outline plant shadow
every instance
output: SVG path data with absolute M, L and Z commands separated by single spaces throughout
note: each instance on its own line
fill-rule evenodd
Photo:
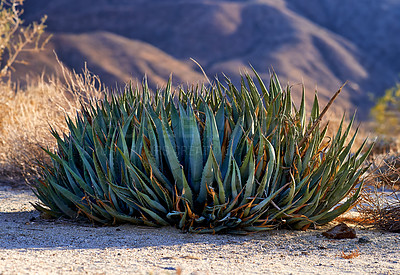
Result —
M 216 246 L 231 244 L 242 244 L 251 240 L 262 238 L 267 238 L 272 234 L 286 234 L 282 231 L 272 231 L 246 235 L 221 235 L 185 233 L 177 228 L 167 226 L 158 228 L 146 226 L 139 226 L 128 224 L 124 224 L 116 226 L 103 226 L 80 221 L 74 221 L 66 219 L 44 219 L 40 217 L 40 213 L 34 209 L 30 211 L 10 212 L 0 212 L 0 228 L 2 228 L 0 242 L 0 249 L 95 249 L 118 248 L 139 248 L 156 246 L 161 247 L 200 243 L 204 243 Z

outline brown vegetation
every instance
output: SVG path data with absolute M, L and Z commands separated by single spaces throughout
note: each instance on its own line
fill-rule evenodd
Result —
M 358 209 L 366 223 L 372 223 L 377 227 L 384 230 L 394 232 L 400 232 L 400 196 L 398 191 L 400 186 L 400 158 L 398 157 L 385 155 L 385 156 L 376 157 L 373 161 L 371 170 L 366 179 L 366 187 L 364 188 L 362 200 L 358 206 Z
M 48 158 L 40 147 L 48 147 L 52 148 L 55 144 L 55 140 L 50 133 L 50 126 L 60 132 L 65 131 L 66 124 L 64 118 L 66 114 L 74 116 L 74 113 L 79 112 L 81 102 L 101 97 L 104 89 L 99 79 L 91 74 L 86 69 L 82 74 L 78 74 L 68 71 L 63 66 L 64 78 L 63 84 L 58 79 L 45 80 L 42 78 L 29 84 L 25 90 L 17 89 L 12 84 L 0 83 L 0 104 L 1 108 L 0 123 L 0 176 L 11 178 L 33 178 L 36 174 L 36 159 L 42 160 Z
M 341 253 L 341 258 L 346 259 L 352 259 L 358 257 L 360 255 L 358 247 L 357 249 L 348 253 L 345 253 L 343 250 Z

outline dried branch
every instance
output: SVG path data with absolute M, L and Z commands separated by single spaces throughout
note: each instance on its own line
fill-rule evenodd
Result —
M 9 77 L 15 63 L 21 63 L 26 64 L 25 60 L 18 60 L 18 57 L 21 52 L 28 51 L 37 51 L 42 50 L 52 36 L 42 39 L 45 27 L 46 16 L 43 17 L 40 22 L 33 22 L 27 26 L 23 26 L 24 21 L 20 18 L 24 11 L 21 7 L 23 3 L 23 0 L 0 0 L 0 80 L 8 76 Z

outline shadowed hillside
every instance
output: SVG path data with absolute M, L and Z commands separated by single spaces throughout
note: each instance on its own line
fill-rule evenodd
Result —
M 173 71 L 176 84 L 204 80 L 196 65 L 188 59 L 195 58 L 210 76 L 223 72 L 238 82 L 242 68 L 249 70 L 249 62 L 267 78 L 268 69 L 273 67 L 283 80 L 293 84 L 304 82 L 307 88 L 309 101 L 313 98 L 312 90 L 317 86 L 323 103 L 346 81 L 350 81 L 336 105 L 349 110 L 359 109 L 362 118 L 366 118 L 371 103 L 366 93 L 378 95 L 394 84 L 400 71 L 400 62 L 395 59 L 400 48 L 400 39 L 396 34 L 400 28 L 399 17 L 399 4 L 391 0 L 377 1 L 362 0 L 340 1 L 299 1 L 295 0 L 277 1 L 268 0 L 260 1 L 165 1 L 89 0 L 85 1 L 69 0 L 26 0 L 25 13 L 27 21 L 38 19 L 43 13 L 48 15 L 48 31 L 55 34 L 51 45 L 59 55 L 61 61 L 78 71 L 87 60 L 90 69 L 100 75 L 107 84 L 122 83 L 131 77 L 141 79 L 146 72 L 153 87 L 159 84 Z
M 87 61 L 91 69 L 102 76 L 102 80 L 107 83 L 112 84 L 113 82 L 124 83 L 132 79 L 136 79 L 141 81 L 144 74 L 148 75 L 149 86 L 159 86 L 164 85 L 172 71 L 174 75 L 173 79 L 177 83 L 196 82 L 204 79 L 204 76 L 194 71 L 187 65 L 172 57 L 151 45 L 146 43 L 105 32 L 95 32 L 75 35 L 71 34 L 56 34 L 54 41 L 59 56 L 69 67 L 78 68 L 82 65 L 82 60 Z

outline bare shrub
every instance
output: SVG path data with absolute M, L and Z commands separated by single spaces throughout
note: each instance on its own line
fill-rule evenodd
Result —
M 4 78 L 9 76 L 13 68 L 13 63 L 25 63 L 25 61 L 18 59 L 19 54 L 24 51 L 37 51 L 43 49 L 50 38 L 50 35 L 43 39 L 42 38 L 45 27 L 46 16 L 42 17 L 40 22 L 34 22 L 27 26 L 23 26 L 24 21 L 20 18 L 23 13 L 22 5 L 25 0 L 0 0 L 0 81 Z

